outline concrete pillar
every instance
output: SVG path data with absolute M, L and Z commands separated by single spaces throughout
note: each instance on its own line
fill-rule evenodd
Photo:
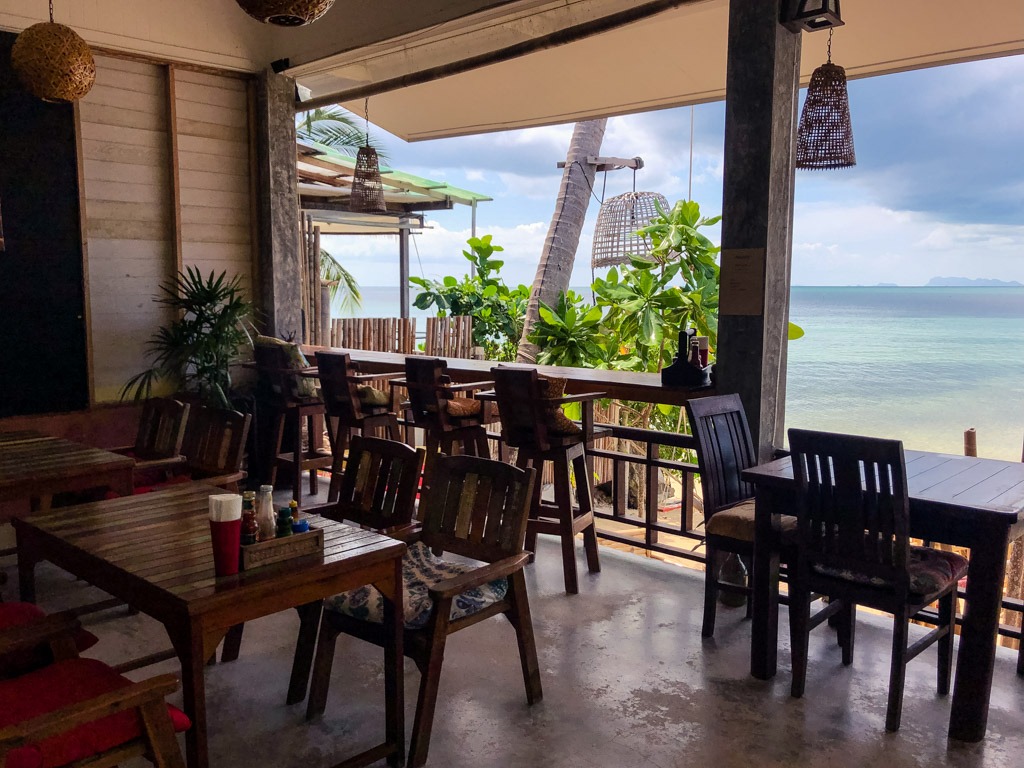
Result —
M 794 186 L 795 133 L 801 38 L 778 24 L 782 0 L 731 0 L 729 17 L 721 281 L 717 390 L 741 394 L 760 459 L 765 460 L 783 440 Z
M 259 292 L 266 331 L 283 338 L 302 339 L 299 232 L 300 228 L 297 189 L 295 109 L 295 81 L 291 78 L 267 71 L 260 76 L 256 89 L 256 131 L 259 237 Z

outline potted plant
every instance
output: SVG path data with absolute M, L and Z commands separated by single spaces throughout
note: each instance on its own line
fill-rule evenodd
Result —
M 238 358 L 238 350 L 244 343 L 253 344 L 244 324 L 252 312 L 252 304 L 245 299 L 239 275 L 229 279 L 226 272 L 204 278 L 198 269 L 190 266 L 160 286 L 161 293 L 153 299 L 172 310 L 178 318 L 169 325 L 159 329 L 148 343 L 148 354 L 153 366 L 132 377 L 122 389 L 121 398 L 132 396 L 137 400 L 149 397 L 155 382 L 170 381 L 178 391 L 193 393 L 203 404 L 225 408 L 230 407 L 228 395 L 231 385 L 230 365 Z

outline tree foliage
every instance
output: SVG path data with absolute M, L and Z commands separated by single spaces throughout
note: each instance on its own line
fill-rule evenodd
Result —
M 504 249 L 500 246 L 492 244 L 492 235 L 468 239 L 469 250 L 461 252 L 473 267 L 475 274 L 464 275 L 461 280 L 453 276 L 446 276 L 440 281 L 419 277 L 411 277 L 409 282 L 420 290 L 412 302 L 416 308 L 425 310 L 436 306 L 439 317 L 467 315 L 473 317 L 473 344 L 484 348 L 487 359 L 505 361 L 514 360 L 522 330 L 529 290 L 526 286 L 508 287 L 499 274 L 504 262 L 491 257 Z

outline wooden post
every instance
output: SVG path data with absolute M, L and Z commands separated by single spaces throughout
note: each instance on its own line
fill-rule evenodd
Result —
M 964 431 L 964 456 L 976 457 L 977 453 L 976 428 L 970 428 Z
M 405 318 L 410 318 L 409 283 L 410 261 L 408 220 L 403 218 L 400 225 L 399 235 L 400 275 L 400 317 Z
M 742 398 L 760 460 L 770 459 L 773 448 L 781 444 L 784 422 L 787 330 L 788 325 L 794 182 L 795 131 L 801 38 L 779 24 L 781 0 L 751 3 L 731 0 L 729 15 L 721 280 L 717 385 L 719 393 L 737 392 Z

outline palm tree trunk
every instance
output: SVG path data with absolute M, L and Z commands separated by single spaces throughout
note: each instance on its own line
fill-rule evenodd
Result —
M 534 362 L 539 349 L 526 339 L 539 316 L 540 301 L 550 306 L 555 304 L 560 293 L 568 290 L 580 236 L 589 204 L 595 176 L 595 167 L 586 162 L 587 157 L 599 155 L 607 121 L 601 119 L 576 123 L 566 159 L 566 164 L 553 216 L 540 258 L 527 309 L 523 333 L 518 347 L 517 362 Z

